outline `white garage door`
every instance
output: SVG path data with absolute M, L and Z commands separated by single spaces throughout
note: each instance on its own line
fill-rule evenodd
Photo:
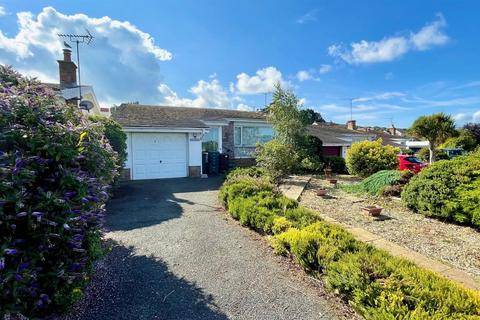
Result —
M 187 135 L 179 133 L 132 133 L 132 151 L 133 155 L 132 159 L 133 175 L 133 180 L 186 177 L 187 175 Z

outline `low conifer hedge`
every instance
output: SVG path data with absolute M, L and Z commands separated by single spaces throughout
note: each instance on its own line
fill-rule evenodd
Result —
M 260 176 L 253 178 L 248 173 L 244 175 L 236 171 L 227 177 L 219 195 L 222 202 L 230 215 L 244 225 L 271 236 L 272 245 L 276 253 L 293 256 L 306 270 L 314 275 L 323 277 L 328 288 L 341 295 L 366 319 L 480 319 L 480 293 L 466 288 L 434 273 L 419 267 L 404 259 L 393 256 L 368 244 L 359 241 L 341 227 L 325 222 L 313 211 L 300 207 L 296 201 L 288 199 L 278 193 L 268 177 Z

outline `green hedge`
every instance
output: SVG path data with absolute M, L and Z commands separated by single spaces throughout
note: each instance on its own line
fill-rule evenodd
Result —
M 439 276 L 432 272 L 422 269 L 403 259 L 394 257 L 385 252 L 357 240 L 350 234 L 339 226 L 332 225 L 322 220 L 315 212 L 298 206 L 297 202 L 286 198 L 276 192 L 273 184 L 258 183 L 262 178 L 253 179 L 249 176 L 236 175 L 235 180 L 229 179 L 221 189 L 222 198 L 229 213 L 244 225 L 272 235 L 271 239 L 273 248 L 277 254 L 291 254 L 307 270 L 316 275 L 322 275 L 328 287 L 343 296 L 362 315 L 367 319 L 477 319 L 480 315 L 480 294 L 476 291 L 470 290 Z M 239 192 L 240 189 L 249 191 Z
M 440 161 L 436 162 L 429 167 L 421 171 L 417 176 L 413 177 L 402 193 L 402 199 L 407 206 L 424 215 L 440 218 L 440 219 L 480 227 L 480 150 L 467 156 L 459 157 L 446 161 Z

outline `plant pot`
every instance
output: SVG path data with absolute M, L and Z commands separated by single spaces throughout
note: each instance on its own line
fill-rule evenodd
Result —
M 332 173 L 332 169 L 326 168 L 328 169 L 324 169 L 325 176 L 327 177 L 331 177 Z
M 328 182 L 333 185 L 335 186 L 336 185 L 338 180 L 336 179 L 328 179 Z
M 327 195 L 328 190 L 326 189 L 318 189 L 317 192 L 317 196 L 322 196 L 322 197 Z
M 374 216 L 379 216 L 383 209 L 382 207 L 372 206 L 367 206 L 361 209 L 363 210 L 369 214 L 369 215 Z

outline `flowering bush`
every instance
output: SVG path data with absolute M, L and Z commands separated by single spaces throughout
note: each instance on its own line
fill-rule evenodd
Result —
M 27 79 L 7 67 L 0 66 L 0 319 L 6 314 L 19 313 L 30 317 L 42 316 L 54 310 L 62 310 L 74 301 L 81 293 L 81 287 L 87 278 L 87 272 L 98 251 L 100 229 L 109 187 L 116 175 L 116 156 L 102 134 L 101 125 L 88 122 L 77 108 L 60 101 L 51 90 L 35 80 Z

